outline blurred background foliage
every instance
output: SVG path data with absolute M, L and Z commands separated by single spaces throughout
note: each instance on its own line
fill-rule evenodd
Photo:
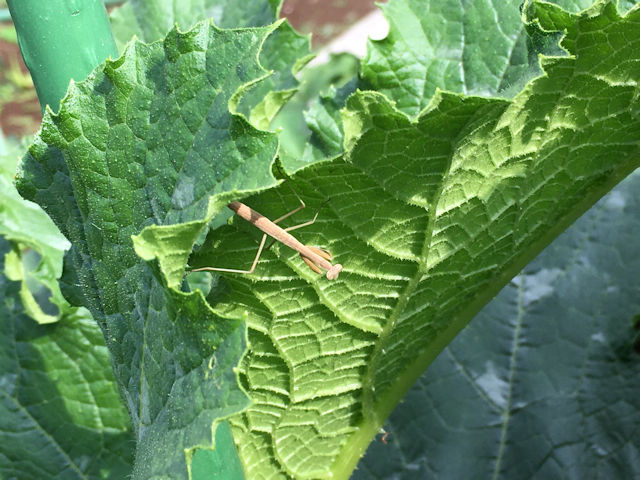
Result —
M 5 0 L 0 0 L 0 128 L 6 136 L 18 138 L 35 133 L 38 129 L 41 121 L 40 109 L 31 78 L 22 60 L 19 49 L 15 32 Z M 300 32 L 306 34 L 312 33 L 312 40 L 314 49 L 320 48 L 361 18 L 375 9 L 374 0 L 285 0 L 281 10 L 281 16 L 288 18 L 291 24 Z M 106 0 L 107 9 L 111 9 L 124 2 L 120 0 Z M 344 59 L 336 66 L 344 72 L 345 64 Z M 345 66 L 349 69 L 355 68 L 355 62 Z

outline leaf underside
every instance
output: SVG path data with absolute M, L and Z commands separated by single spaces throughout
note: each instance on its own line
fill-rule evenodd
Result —
M 312 274 L 296 254 L 283 247 L 266 253 L 253 276 L 227 276 L 228 291 L 209 296 L 215 309 L 221 316 L 248 316 L 251 349 L 243 365 L 244 383 L 255 404 L 232 421 L 241 455 L 251 477 L 344 478 L 389 411 L 434 357 L 491 297 L 558 233 L 639 163 L 639 138 L 638 70 L 638 11 L 620 19 L 612 5 L 602 3 L 576 17 L 549 5 L 537 4 L 535 15 L 555 21 L 548 29 L 567 28 L 563 46 L 575 57 L 547 58 L 542 62 L 546 75 L 529 84 L 512 102 L 437 92 L 428 109 L 413 121 L 397 110 L 381 94 L 362 91 L 349 99 L 344 116 L 349 156 L 315 164 L 292 175 L 291 183 L 308 205 L 308 215 L 297 214 L 300 222 L 308 219 L 327 200 L 316 223 L 298 233 L 304 243 L 326 247 L 345 268 L 337 281 L 329 282 Z M 246 269 L 254 256 L 256 235 L 235 224 L 211 233 L 205 247 L 189 261 L 194 266 L 212 265 Z M 246 201 L 271 219 L 292 210 L 298 202 L 286 186 Z
M 421 376 L 385 425 L 386 444 L 378 440 L 372 443 L 353 476 L 354 480 L 390 479 L 481 478 L 527 479 L 534 478 L 601 479 L 634 478 L 640 470 L 638 436 L 640 421 L 640 394 L 637 379 L 640 374 L 638 322 L 640 311 L 640 242 L 636 241 L 640 227 L 640 171 L 636 171 L 593 207 L 554 242 L 486 306 Z

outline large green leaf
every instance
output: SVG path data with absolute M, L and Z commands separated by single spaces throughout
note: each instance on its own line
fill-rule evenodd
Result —
M 20 297 L 20 284 L 9 280 L 5 275 L 0 273 L 0 311 L 2 318 L 2 334 L 0 338 L 0 478 L 25 480 L 125 478 L 130 472 L 133 459 L 132 438 L 129 419 L 111 375 L 109 356 L 100 331 L 85 309 L 65 316 L 55 325 L 39 325 L 24 313 Z M 0 237 L 0 271 L 4 271 L 4 258 L 11 250 L 10 242 Z
M 521 90 L 526 81 L 542 73 L 538 63 L 538 54 L 565 54 L 558 46 L 559 34 L 541 31 L 536 24 L 526 25 L 522 23 L 520 9 L 522 1 L 510 1 L 494 5 L 489 2 L 466 1 L 424 2 L 409 0 L 392 0 L 381 6 L 390 23 L 390 33 L 384 40 L 370 42 L 367 55 L 363 60 L 361 75 L 338 93 L 312 103 L 310 107 L 303 105 L 295 116 L 295 105 L 286 106 L 287 119 L 279 124 L 294 133 L 284 132 L 280 157 L 285 169 L 292 173 L 310 163 L 342 154 L 343 129 L 339 113 L 347 98 L 346 92 L 351 93 L 357 88 L 378 90 L 385 93 L 405 113 L 414 114 L 427 105 L 437 87 L 444 90 L 491 95 L 512 96 Z M 558 0 L 553 2 L 575 11 L 592 4 L 591 0 Z M 331 62 L 325 66 L 314 69 L 331 71 Z M 312 70 L 304 75 L 318 77 L 318 73 Z M 446 74 L 446 70 L 457 71 L 457 76 Z M 494 69 L 500 74 L 499 80 L 493 73 Z M 451 24 L 451 18 L 456 18 L 458 23 Z
M 211 17 L 217 26 L 225 28 L 240 28 L 266 26 L 271 24 L 277 20 L 282 0 L 264 0 L 245 2 L 222 0 L 191 0 L 187 2 L 174 0 L 130 0 L 110 14 L 112 28 L 120 50 L 135 35 L 147 42 L 163 39 L 168 31 L 177 24 L 183 31 L 200 21 Z M 270 73 L 269 77 L 260 82 L 243 95 L 237 110 L 249 118 L 252 124 L 260 128 L 267 129 L 274 117 L 295 92 L 297 84 L 294 74 L 311 58 L 309 38 L 300 35 L 285 21 L 276 28 L 265 42 L 260 52 L 260 62 Z
M 567 30 L 563 46 L 572 56 L 543 59 L 545 75 L 531 83 L 511 101 L 437 92 L 426 111 L 413 121 L 377 92 L 361 92 L 350 98 L 344 115 L 350 156 L 311 165 L 291 178 L 312 212 L 330 197 L 317 222 L 299 233 L 304 243 L 327 247 L 345 268 L 339 280 L 331 283 L 316 277 L 294 253 L 284 248 L 267 253 L 252 277 L 228 276 L 226 290 L 218 288 L 209 297 L 217 312 L 225 316 L 249 319 L 251 350 L 243 365 L 244 380 L 255 405 L 233 420 L 234 433 L 250 477 L 345 478 L 392 408 L 446 344 L 527 262 L 611 187 L 640 164 L 640 110 L 638 80 L 640 9 L 620 18 L 613 4 L 602 2 L 576 16 L 548 4 L 532 4 L 527 14 L 539 16 L 544 28 Z M 238 268 L 250 265 L 256 243 L 235 226 L 213 232 L 190 264 Z M 259 211 L 275 218 L 297 204 L 287 186 L 247 200 Z
M 521 0 L 509 0 L 501 2 L 481 0 L 391 0 L 381 7 L 390 25 L 388 36 L 382 40 L 369 42 L 367 55 L 363 61 L 363 79 L 371 88 L 384 93 L 395 102 L 400 110 L 411 115 L 416 115 L 427 106 L 437 88 L 468 94 L 513 96 L 520 91 L 525 81 L 541 73 L 538 63 L 538 53 L 558 53 L 555 35 L 549 39 L 539 34 L 528 35 L 520 13 Z M 552 2 L 574 12 L 591 6 L 594 0 L 553 0 Z
M 100 330 L 87 311 L 70 307 L 62 297 L 57 281 L 62 271 L 62 254 L 69 244 L 46 214 L 38 206 L 19 197 L 13 182 L 17 160 L 27 147 L 10 139 L 0 146 L 0 293 L 3 328 L 0 345 L 0 477 L 5 478 L 35 479 L 48 478 L 87 478 L 123 477 L 129 474 L 133 461 L 131 426 L 112 374 L 109 356 Z M 58 324 L 46 327 L 37 325 L 33 320 L 43 323 L 60 320 Z M 30 260 L 36 258 L 37 263 L 31 271 L 27 268 Z M 45 314 L 41 305 L 46 309 L 53 305 L 56 311 Z M 23 283 L 13 282 L 6 276 L 7 272 Z
M 349 155 L 307 167 L 293 177 L 293 183 L 313 211 L 329 197 L 318 222 L 301 233 L 305 242 L 329 247 L 346 269 L 334 283 L 315 277 L 293 253 L 274 247 L 253 277 L 229 277 L 209 294 L 216 317 L 197 295 L 178 292 L 185 255 L 218 208 L 229 200 L 276 184 L 269 170 L 276 149 L 272 135 L 254 131 L 243 119 L 228 114 L 243 88 L 263 75 L 255 61 L 267 29 L 221 32 L 204 25 L 187 34 L 171 33 L 164 44 L 133 45 L 121 60 L 109 62 L 92 79 L 73 88 L 59 115 L 49 117 L 22 170 L 21 191 L 43 204 L 72 241 L 72 252 L 66 257 L 65 294 L 90 307 L 103 328 L 139 440 L 137 474 L 186 475 L 184 458 L 195 446 L 211 444 L 211 424 L 245 406 L 230 368 L 242 351 L 238 321 L 249 321 L 251 349 L 242 366 L 242 380 L 255 403 L 247 412 L 233 418 L 234 431 L 249 478 L 347 476 L 392 407 L 448 341 L 539 250 L 610 187 L 639 164 L 640 110 L 638 103 L 638 10 L 621 19 L 610 4 L 601 3 L 578 18 L 544 3 L 531 6 L 545 28 L 568 31 L 564 47 L 576 56 L 545 60 L 546 76 L 532 83 L 512 101 L 438 93 L 420 117 L 411 120 L 380 93 L 358 93 L 348 102 L 345 114 Z M 240 268 L 256 248 L 251 237 L 230 226 L 212 235 L 190 263 Z M 250 204 L 270 215 L 281 215 L 297 203 L 286 186 L 253 198 Z M 149 265 L 135 256 L 130 236 L 143 231 L 136 243 Z M 231 354 L 218 357 L 226 342 L 236 345 Z
M 119 50 L 122 51 L 124 46 L 134 35 L 142 41 L 149 43 L 164 38 L 168 32 L 174 28 L 177 23 L 182 30 L 188 30 L 197 22 L 211 17 L 217 26 L 225 28 L 254 27 L 270 25 L 277 19 L 282 0 L 253 0 L 249 2 L 238 2 L 234 0 L 129 0 L 110 14 L 112 28 Z
M 637 440 L 640 423 L 640 361 L 638 335 L 640 316 L 640 243 L 637 239 L 640 232 L 640 172 L 635 173 L 612 191 L 560 237 L 503 290 L 444 351 L 411 390 L 383 428 L 389 433 L 385 444 L 379 441 L 372 444 L 353 478 L 358 479 L 504 478 L 512 480 L 538 478 L 591 479 L 637 478 L 640 474 L 640 447 Z
M 243 320 L 226 320 L 213 313 L 200 294 L 179 291 L 182 275 L 170 269 L 164 256 L 152 261 L 157 252 L 173 257 L 179 246 L 189 250 L 214 215 L 229 201 L 276 184 L 270 168 L 277 149 L 276 135 L 255 130 L 241 117 L 230 114 L 229 107 L 246 87 L 265 74 L 257 61 L 262 43 L 274 27 L 230 31 L 218 29 L 209 21 L 184 34 L 172 30 L 163 43 L 132 43 L 120 59 L 107 61 L 85 81 L 72 85 L 57 115 L 47 112 L 41 131 L 22 164 L 17 183 L 23 195 L 41 204 L 73 244 L 66 256 L 62 285 L 66 298 L 87 307 L 102 328 L 112 359 L 115 375 L 132 418 L 137 444 L 134 478 L 149 478 L 159 474 L 169 478 L 185 478 L 194 448 L 212 448 L 212 429 L 221 419 L 246 407 L 249 401 L 238 385 L 234 367 L 245 350 L 245 328 Z M 150 226 L 138 240 L 138 249 L 150 260 L 148 264 L 135 254 L 132 237 Z M 169 234 L 179 242 L 161 253 Z

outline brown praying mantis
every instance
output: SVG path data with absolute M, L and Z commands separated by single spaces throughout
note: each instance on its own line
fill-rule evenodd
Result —
M 249 270 L 242 270 L 214 267 L 203 267 L 190 270 L 188 273 L 203 271 L 215 271 L 235 273 L 251 274 L 255 269 L 265 244 L 267 236 L 271 236 L 274 240 L 280 242 L 298 252 L 305 263 L 316 273 L 322 273 L 322 269 L 326 270 L 326 277 L 330 280 L 336 279 L 343 267 L 339 264 L 332 265 L 330 261 L 334 258 L 329 251 L 312 246 L 304 245 L 288 232 L 314 223 L 319 212 L 310 221 L 287 228 L 278 227 L 277 223 L 301 210 L 307 206 L 292 188 L 293 192 L 302 204 L 290 212 L 272 221 L 243 203 L 235 201 L 227 205 L 232 211 L 264 232 L 255 258 Z

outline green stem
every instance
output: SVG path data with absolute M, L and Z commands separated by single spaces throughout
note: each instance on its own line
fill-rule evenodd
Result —
M 42 110 L 48 105 L 56 112 L 59 107 L 59 103 L 66 93 L 70 80 L 80 81 L 109 56 L 116 57 L 118 52 L 115 44 L 104 4 L 101 0 L 8 0 L 8 6 L 17 31 L 18 41 L 24 60 L 32 76 Z

